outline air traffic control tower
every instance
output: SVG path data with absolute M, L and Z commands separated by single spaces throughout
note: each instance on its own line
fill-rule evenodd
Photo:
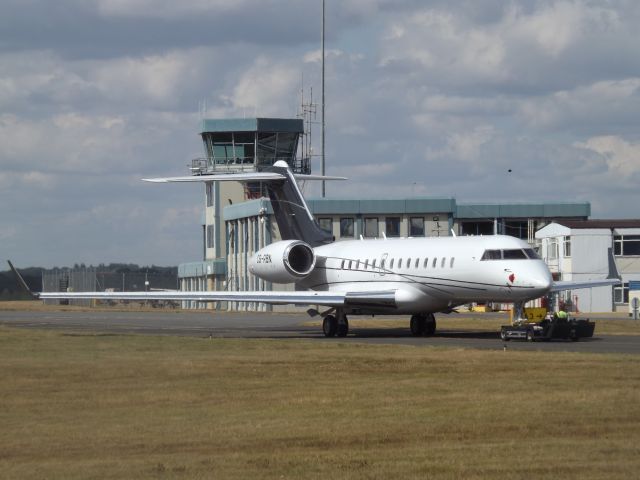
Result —
M 204 248 L 203 261 L 179 265 L 179 274 L 182 290 L 234 290 L 240 288 L 246 289 L 250 285 L 230 285 L 229 278 L 237 278 L 233 271 L 246 268 L 247 258 L 241 258 L 231 266 L 227 264 L 228 254 L 240 246 L 240 241 L 244 251 L 254 251 L 271 242 L 275 232 L 267 214 L 271 212 L 269 203 L 259 199 L 264 195 L 260 184 L 240 184 L 236 182 L 205 182 L 206 201 L 203 223 Z M 286 161 L 294 173 L 310 173 L 310 159 L 297 154 L 299 142 L 304 132 L 304 123 L 302 119 L 246 118 L 242 119 L 202 119 L 201 132 L 204 148 L 204 157 L 192 160 L 190 169 L 193 175 L 211 175 L 229 173 L 260 171 L 280 160 Z M 226 226 L 222 216 L 224 208 L 230 205 L 255 209 L 255 202 L 266 203 L 258 209 L 266 214 L 251 220 L 247 219 Z M 254 285 L 255 289 L 264 288 L 264 285 Z

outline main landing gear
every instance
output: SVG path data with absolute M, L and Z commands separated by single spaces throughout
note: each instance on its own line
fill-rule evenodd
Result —
M 411 316 L 410 325 L 411 333 L 415 336 L 431 336 L 435 334 L 436 328 L 436 323 L 435 316 L 431 313 L 427 314 L 420 314 Z
M 332 337 L 336 336 L 341 337 L 346 337 L 348 333 L 349 329 L 348 320 L 346 316 L 343 311 L 337 310 L 335 316 L 331 314 L 327 315 L 324 317 L 322 326 L 324 335 L 327 337 Z

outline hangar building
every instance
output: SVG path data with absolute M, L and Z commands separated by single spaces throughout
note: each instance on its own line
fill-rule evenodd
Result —
M 606 278 L 609 272 L 610 253 L 613 253 L 614 262 L 618 272 L 622 278 L 622 285 L 613 287 L 600 287 L 566 292 L 562 300 L 576 310 L 594 312 L 629 311 L 630 285 L 637 284 L 640 279 L 640 220 L 591 220 L 573 221 L 565 219 L 553 222 L 540 229 L 535 235 L 541 245 L 541 255 L 556 278 L 560 280 L 574 280 Z

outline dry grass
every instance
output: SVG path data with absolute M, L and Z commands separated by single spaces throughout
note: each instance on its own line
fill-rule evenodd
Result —
M 515 478 L 633 478 L 640 466 L 640 358 L 634 356 L 528 352 L 490 352 L 469 350 L 379 346 L 326 342 L 202 339 L 166 337 L 65 334 L 43 331 L 0 328 L 0 366 L 2 373 L 0 400 L 0 470 L 6 478 Z

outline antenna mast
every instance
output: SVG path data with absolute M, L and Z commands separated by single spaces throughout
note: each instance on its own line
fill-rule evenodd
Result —
M 321 98 L 321 112 L 322 116 L 321 141 L 322 153 L 321 172 L 324 177 L 325 175 L 325 0 L 322 0 L 322 33 L 321 37 L 322 51 L 322 76 L 321 83 L 322 87 Z M 325 182 L 323 179 L 322 184 L 322 198 L 326 196 Z

